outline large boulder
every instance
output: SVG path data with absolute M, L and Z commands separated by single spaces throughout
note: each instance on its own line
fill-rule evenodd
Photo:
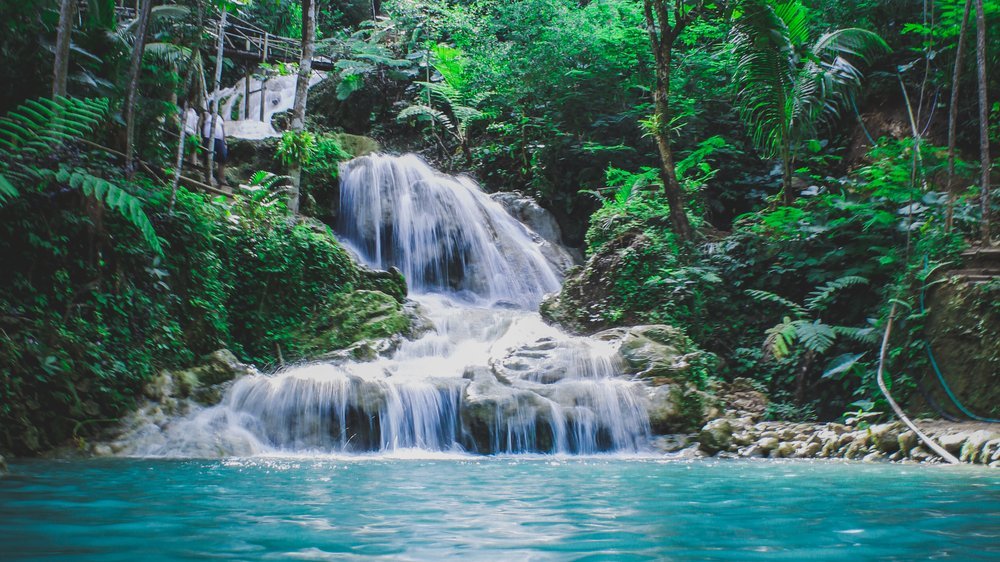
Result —
M 613 328 L 597 333 L 593 337 L 617 345 L 619 353 L 623 360 L 626 374 L 632 374 L 646 379 L 654 385 L 675 381 L 690 382 L 702 387 L 707 381 L 708 367 L 714 359 L 712 355 L 699 349 L 684 333 L 681 329 L 665 325 L 642 325 L 626 328 Z
M 391 267 L 388 271 L 372 269 L 360 264 L 358 266 L 361 277 L 361 283 L 364 288 L 382 292 L 392 297 L 401 304 L 405 302 L 408 291 L 406 281 L 401 271 L 395 267 Z
M 706 394 L 687 384 L 666 384 L 661 386 L 651 387 L 649 391 L 649 407 L 648 412 L 651 431 L 655 434 L 670 434 L 687 433 L 699 428 L 705 421 L 707 406 L 710 399 Z
M 489 195 L 493 200 L 501 204 L 508 213 L 544 239 L 556 244 L 561 244 L 562 240 L 560 228 L 554 217 L 547 210 L 542 207 L 532 198 L 516 192 L 499 192 Z
M 218 403 L 225 388 L 234 380 L 243 376 L 257 373 L 254 368 L 239 361 L 229 349 L 220 349 L 203 357 L 198 365 L 187 369 L 173 370 L 163 370 L 151 379 L 143 388 L 143 394 L 149 399 L 159 403 L 169 410 L 173 411 L 184 407 L 183 400 L 190 399 L 200 404 L 209 405 Z
M 703 427 L 698 436 L 699 446 L 701 450 L 709 454 L 714 454 L 718 452 L 727 450 L 732 442 L 733 432 L 733 428 L 729 420 L 724 418 L 720 418 L 710 422 Z M 777 444 L 776 438 L 774 443 Z
M 638 233 L 627 233 L 604 245 L 588 259 L 585 265 L 567 271 L 561 291 L 546 298 L 540 306 L 540 312 L 545 319 L 564 328 L 570 332 L 588 334 L 617 325 L 638 324 L 642 321 L 626 310 L 617 310 L 617 304 L 620 299 L 616 284 L 630 257 L 641 253 L 649 246 L 650 238 Z
M 508 435 L 533 442 L 535 450 L 550 450 L 553 444 L 553 436 L 551 430 L 551 406 L 537 393 L 503 384 L 489 368 L 474 368 L 465 373 L 465 378 L 472 381 L 464 388 L 460 412 L 461 422 L 467 433 L 465 437 L 479 453 L 495 453 L 504 451 Z
M 316 355 L 347 347 L 361 341 L 389 338 L 401 334 L 408 334 L 412 326 L 411 318 L 405 311 L 402 303 L 395 298 L 381 291 L 371 290 L 359 290 L 337 295 L 331 299 L 330 307 L 317 314 L 309 325 L 303 326 L 298 338 L 306 355 Z
M 551 264 L 559 271 L 564 274 L 573 266 L 583 262 L 583 256 L 578 249 L 565 247 L 560 227 L 554 216 L 549 211 L 542 207 L 531 197 L 515 192 L 496 192 L 489 197 L 498 202 L 512 216 L 527 227 L 540 238 L 540 248 L 542 253 Z

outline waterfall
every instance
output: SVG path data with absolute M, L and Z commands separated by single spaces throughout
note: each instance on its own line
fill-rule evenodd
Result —
M 370 265 L 383 269 L 393 266 L 400 268 L 414 293 L 438 291 L 467 294 L 489 302 L 512 303 L 524 308 L 536 307 L 544 294 L 559 290 L 560 278 L 546 259 L 530 230 L 512 218 L 499 203 L 492 200 L 468 178 L 447 176 L 435 171 L 416 155 L 401 156 L 371 155 L 353 160 L 342 168 L 338 231 Z
M 249 139 L 261 139 L 282 136 L 271 124 L 274 115 L 292 109 L 296 87 L 297 75 L 293 74 L 281 75 L 262 80 L 251 76 L 239 80 L 233 86 L 219 90 L 218 95 L 220 113 L 226 120 L 226 134 L 230 137 Z M 323 80 L 323 74 L 314 71 L 310 77 L 309 84 L 310 88 Z
M 237 380 L 219 405 L 200 412 L 168 429 L 167 433 L 130 452 L 145 455 L 199 456 L 212 449 L 228 454 L 275 452 L 389 452 L 402 449 L 486 453 L 559 453 L 638 452 L 645 448 L 650 435 L 645 384 L 621 376 L 620 356 L 609 342 L 569 335 L 544 322 L 535 310 L 544 294 L 559 290 L 561 274 L 545 251 L 545 240 L 516 220 L 469 179 L 439 174 L 416 156 L 374 155 L 356 159 L 342 167 L 338 236 L 372 267 L 398 267 L 406 276 L 412 297 L 435 328 L 417 339 L 404 342 L 389 356 L 370 361 L 301 364 L 272 375 L 254 375 Z

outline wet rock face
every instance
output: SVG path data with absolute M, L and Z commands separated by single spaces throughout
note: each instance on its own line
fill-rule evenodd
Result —
M 701 350 L 684 334 L 683 330 L 671 326 L 659 325 L 642 325 L 625 328 L 613 328 L 596 333 L 591 337 L 615 345 L 623 366 L 623 373 L 640 377 L 654 386 L 675 382 L 688 383 L 702 389 L 707 382 L 707 367 L 714 362 L 714 356 Z
M 535 242 L 540 244 L 541 251 L 545 257 L 561 274 L 565 275 L 569 269 L 583 261 L 581 253 L 576 249 L 567 248 L 564 244 L 560 227 L 552 214 L 537 203 L 533 198 L 515 192 L 499 192 L 491 195 L 492 199 L 500 204 L 513 217 L 533 231 L 540 238 Z
M 699 388 L 702 379 L 693 373 L 689 360 L 699 355 L 701 351 L 691 351 L 693 345 L 680 330 L 663 324 L 606 330 L 587 340 L 578 338 L 566 340 L 544 338 L 512 349 L 503 357 L 490 364 L 498 382 L 505 385 L 534 384 L 531 390 L 567 408 L 567 415 L 572 417 L 572 404 L 585 396 L 574 379 L 597 380 L 625 376 L 639 377 L 643 380 L 641 402 L 652 434 L 675 434 L 695 431 L 710 418 L 719 415 L 720 411 L 713 397 Z M 597 360 L 587 346 L 596 342 L 603 345 L 601 359 Z
M 460 413 L 463 430 L 472 450 L 488 454 L 520 449 L 540 451 L 551 450 L 553 446 L 552 417 L 552 407 L 538 394 L 502 383 L 492 371 L 479 367 L 466 373 L 471 382 L 463 391 Z
M 543 208 L 532 198 L 518 193 L 510 192 L 497 192 L 489 197 L 501 204 L 508 213 L 520 222 L 524 224 L 544 239 L 555 244 L 562 244 L 561 231 L 556 220 L 547 210 Z
M 676 378 L 684 378 L 691 365 L 689 361 L 692 357 L 682 351 L 694 347 L 680 329 L 664 325 L 646 325 L 627 328 L 616 328 L 600 332 L 592 336 L 600 340 L 615 342 L 626 366 L 627 373 L 651 379 L 659 377 Z

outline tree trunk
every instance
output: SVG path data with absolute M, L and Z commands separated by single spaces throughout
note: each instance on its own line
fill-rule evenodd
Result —
M 989 110 L 987 90 L 986 53 L 986 26 L 982 0 L 976 0 L 977 46 L 977 66 L 979 109 L 980 153 L 981 167 L 981 230 L 982 242 L 984 246 L 990 244 L 990 174 L 991 167 L 988 126 L 989 126 L 988 115 Z
M 53 97 L 65 96 L 67 92 L 67 85 L 69 58 L 74 15 L 76 10 L 76 0 L 61 0 L 59 21 L 55 49 L 55 59 L 54 63 L 52 93 Z
M 676 235 L 680 241 L 687 241 L 693 239 L 693 231 L 685 211 L 684 194 L 677 178 L 675 164 L 669 137 L 669 109 L 668 102 L 670 79 L 671 48 L 667 47 L 657 63 L 657 87 L 654 94 L 657 117 L 655 136 L 658 150 L 661 160 L 660 177 L 663 184 L 664 194 L 668 202 L 670 217 Z
M 796 194 L 792 185 L 793 180 L 791 156 L 791 149 L 789 145 L 788 133 L 786 132 L 781 156 L 782 176 L 782 189 L 783 205 L 788 206 L 793 205 L 796 199 Z
M 144 51 L 146 35 L 152 7 L 154 0 L 143 0 L 138 15 L 135 40 L 132 53 L 128 81 L 126 88 L 124 104 L 126 128 L 126 145 L 125 149 L 126 159 L 126 171 L 129 175 L 134 171 L 135 109 L 138 94 L 138 84 Z
M 315 0 L 303 0 L 302 11 L 303 15 L 302 36 L 302 50 L 296 84 L 296 88 L 291 123 L 291 131 L 298 132 L 305 130 L 305 121 L 309 82 L 312 72 L 311 65 L 315 48 Z M 299 213 L 302 163 L 297 162 L 292 165 L 289 175 L 291 179 L 291 190 L 289 196 L 288 208 L 294 214 Z
M 650 44 L 654 55 L 656 66 L 656 83 L 653 95 L 655 108 L 655 126 L 653 131 L 661 161 L 659 176 L 663 185 L 664 195 L 667 200 L 671 222 L 676 236 L 680 241 L 690 241 L 693 237 L 693 231 L 684 209 L 684 195 L 678 181 L 669 136 L 669 101 L 672 54 L 672 47 L 684 24 L 675 18 L 675 25 L 670 27 L 665 0 L 644 0 L 644 12 Z
M 176 201 L 176 196 L 183 169 L 186 138 L 186 122 L 191 98 L 190 91 L 194 78 L 195 72 L 202 73 L 200 51 L 202 39 L 202 31 L 204 16 L 204 4 L 198 0 L 197 7 L 196 31 L 191 47 L 191 54 L 181 94 L 184 101 L 181 110 L 179 136 L 169 210 L 172 216 Z M 196 125 L 195 136 L 199 134 Z
M 967 32 L 968 22 L 971 6 L 971 0 L 966 0 L 958 38 L 952 80 L 952 88 L 949 105 L 948 134 L 947 189 L 949 197 L 946 215 L 946 231 L 950 231 L 953 224 L 954 205 L 957 195 L 954 190 L 954 176 L 959 94 L 960 88 L 961 66 L 963 61 L 965 37 Z
M 219 93 L 221 89 L 221 77 L 223 68 L 224 34 L 227 17 L 227 10 L 221 10 L 216 55 L 216 62 L 213 85 L 214 91 L 209 104 L 210 118 L 209 131 L 207 152 L 208 156 L 207 174 L 210 185 L 214 187 L 218 185 L 214 171 L 215 157 L 214 145 L 215 141 L 215 129 L 219 116 Z

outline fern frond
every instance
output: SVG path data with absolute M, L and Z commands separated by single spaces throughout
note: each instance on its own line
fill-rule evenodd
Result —
M 366 62 L 355 60 L 339 60 L 335 65 L 336 69 L 340 72 L 341 76 L 361 75 L 369 72 L 375 69 L 375 66 Z
M 4 174 L 0 174 L 0 206 L 4 205 L 9 200 L 19 196 L 19 192 L 11 182 L 6 178 Z
M 793 311 L 796 316 L 805 316 L 807 312 L 805 308 L 798 304 L 783 297 L 767 291 L 757 290 L 747 290 L 746 293 L 752 298 L 760 302 L 777 304 Z
M 445 113 L 426 105 L 419 104 L 406 107 L 397 116 L 397 121 L 406 121 L 410 119 L 438 121 L 447 127 L 451 127 L 451 121 Z
M 798 320 L 793 323 L 795 328 L 797 338 L 805 348 L 817 353 L 822 353 L 828 350 L 833 344 L 836 338 L 836 334 L 832 326 L 824 323 L 818 319 L 812 321 L 804 320 Z
M 43 151 L 58 143 L 80 137 L 92 131 L 107 115 L 109 106 L 108 100 L 103 98 L 83 99 L 60 97 L 53 99 L 42 99 L 26 102 L 0 119 L 0 157 L 11 158 L 23 152 L 36 153 Z
M 777 359 L 781 359 L 788 356 L 795 341 L 797 334 L 796 326 L 792 320 L 786 316 L 781 323 L 767 330 L 764 345 L 765 350 Z
M 162 245 L 138 198 L 116 185 L 85 170 L 79 168 L 71 170 L 62 166 L 54 175 L 54 179 L 81 190 L 85 195 L 101 202 L 110 209 L 118 213 L 138 230 L 149 247 L 158 255 L 163 255 Z
M 858 327 L 837 326 L 833 326 L 833 331 L 838 335 L 862 344 L 873 345 L 879 341 L 880 332 L 871 326 L 862 328 Z
M 853 286 L 868 284 L 869 280 L 867 278 L 859 276 L 845 276 L 826 283 L 809 294 L 805 302 L 807 308 L 811 310 L 820 310 L 832 300 L 836 293 L 846 288 Z

